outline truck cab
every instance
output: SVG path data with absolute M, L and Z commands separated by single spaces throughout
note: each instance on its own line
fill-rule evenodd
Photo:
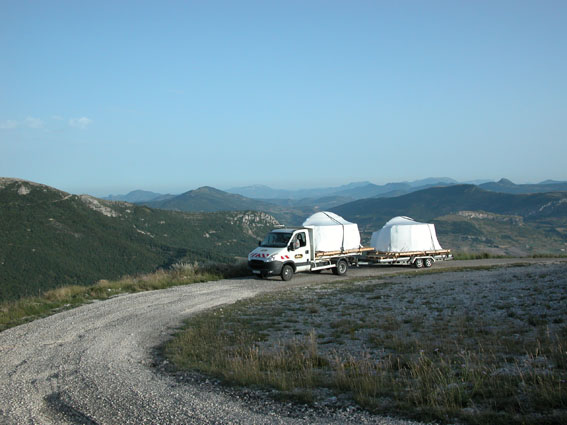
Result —
M 248 256 L 248 264 L 253 273 L 263 278 L 271 276 L 281 276 L 283 280 L 289 280 L 295 272 L 308 271 L 311 269 L 311 260 L 313 256 L 311 238 L 309 229 L 305 228 L 292 228 L 288 227 L 275 229 L 270 232 Z

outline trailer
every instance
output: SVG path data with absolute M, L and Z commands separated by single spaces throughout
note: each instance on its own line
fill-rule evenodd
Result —
M 404 265 L 409 265 L 419 268 L 429 268 L 437 261 L 443 261 L 453 259 L 450 250 L 442 248 L 438 241 L 434 224 L 417 222 L 411 218 L 403 216 L 391 218 L 379 231 L 373 232 L 370 243 L 374 251 L 367 254 L 364 260 L 369 264 Z
M 453 259 L 450 249 L 422 251 L 394 252 L 389 252 L 377 251 L 372 248 L 370 250 L 359 260 L 371 265 L 408 265 L 417 268 L 429 268 L 437 261 L 445 261 Z

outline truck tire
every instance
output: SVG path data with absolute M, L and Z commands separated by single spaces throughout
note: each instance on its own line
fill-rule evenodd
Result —
M 339 260 L 338 260 L 335 268 L 333 268 L 333 273 L 340 276 L 346 274 L 348 269 L 348 264 L 346 260 L 342 259 L 341 259 Z
M 417 258 L 414 262 L 414 267 L 419 269 L 424 267 L 424 263 L 423 259 L 419 258 Z
M 433 260 L 431 258 L 428 258 L 424 259 L 424 265 L 426 268 L 430 268 L 433 264 Z
M 281 271 L 281 279 L 284 281 L 288 281 L 292 279 L 294 272 L 293 268 L 291 265 L 287 264 L 285 265 L 284 265 Z

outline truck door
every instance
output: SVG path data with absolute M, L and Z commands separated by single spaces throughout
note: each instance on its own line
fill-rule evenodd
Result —
M 298 231 L 293 237 L 291 243 L 292 249 L 291 253 L 293 256 L 296 268 L 296 272 L 305 271 L 310 270 L 309 256 L 309 247 L 307 235 L 307 231 Z

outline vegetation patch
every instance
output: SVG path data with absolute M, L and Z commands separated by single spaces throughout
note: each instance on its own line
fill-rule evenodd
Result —
M 64 286 L 50 290 L 37 297 L 24 297 L 14 301 L 5 301 L 0 303 L 0 331 L 43 317 L 96 300 L 103 300 L 121 294 L 161 289 L 176 286 L 240 276 L 247 274 L 246 264 L 230 265 L 226 264 L 201 266 L 196 263 L 179 263 L 172 266 L 170 270 L 159 270 L 153 273 L 131 276 L 126 276 L 117 280 L 100 280 L 95 284 L 87 286 L 76 285 Z
M 449 423 L 567 423 L 567 296 L 564 289 L 567 282 L 566 265 L 558 264 L 483 270 L 472 273 L 454 272 L 410 276 L 403 275 L 363 282 L 351 282 L 265 295 L 201 314 L 188 321 L 186 328 L 164 347 L 164 353 L 177 368 L 213 375 L 227 383 L 268 388 L 279 398 L 332 405 L 356 403 L 372 412 Z

